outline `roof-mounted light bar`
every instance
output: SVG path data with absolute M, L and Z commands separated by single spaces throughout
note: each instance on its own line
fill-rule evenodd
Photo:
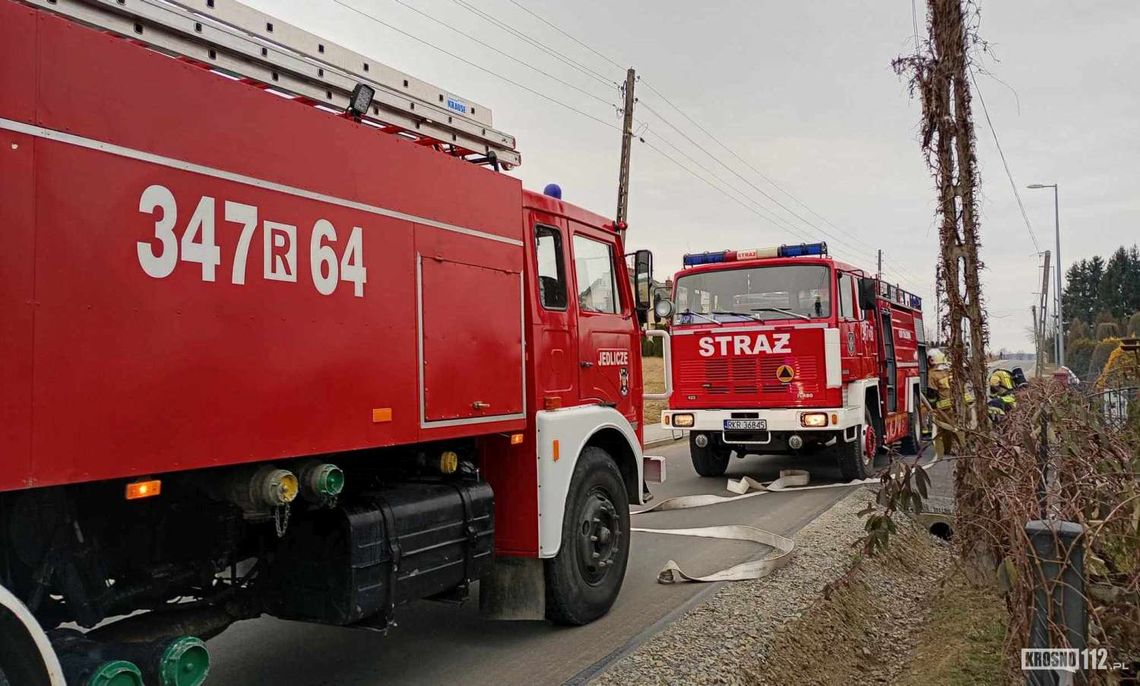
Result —
M 686 267 L 698 265 L 781 257 L 824 256 L 828 254 L 826 241 L 820 243 L 783 245 L 775 247 L 729 251 L 710 252 L 687 254 L 683 256 L 683 263 Z

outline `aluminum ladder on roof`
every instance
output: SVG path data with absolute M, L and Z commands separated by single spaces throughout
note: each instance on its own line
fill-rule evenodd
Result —
M 521 164 L 514 137 L 493 128 L 490 109 L 417 79 L 232 0 L 22 0 L 28 4 L 143 43 L 162 52 L 191 59 L 220 72 L 265 84 L 270 89 L 306 99 L 316 105 L 342 111 L 348 106 L 353 88 L 360 82 L 373 88 L 377 94 L 363 119 L 390 132 L 407 135 L 428 144 L 440 144 L 453 153 L 480 163 L 498 163 L 508 168 Z

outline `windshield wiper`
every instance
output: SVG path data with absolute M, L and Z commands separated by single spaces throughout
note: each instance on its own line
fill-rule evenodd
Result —
M 805 320 L 809 320 L 812 318 L 803 314 L 779 308 L 771 307 L 762 307 L 760 308 L 752 308 L 753 312 L 767 311 L 774 312 Z
M 749 312 L 726 311 L 722 310 L 717 311 L 713 311 L 712 314 L 717 315 L 724 315 L 746 317 L 755 321 L 764 321 L 756 315 Z
M 704 314 L 696 312 L 689 310 L 684 311 L 679 314 L 690 316 L 695 316 L 700 317 L 719 326 L 723 326 L 723 323 L 713 317 L 710 317 Z

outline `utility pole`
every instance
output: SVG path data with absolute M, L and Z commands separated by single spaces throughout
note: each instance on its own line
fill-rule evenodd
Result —
M 628 223 L 628 203 L 630 160 L 633 134 L 633 109 L 636 101 L 634 91 L 636 76 L 635 71 L 632 67 L 627 70 L 626 82 L 623 88 L 624 94 L 622 140 L 616 222 L 620 234 L 624 242 L 626 227 Z
M 882 279 L 882 250 L 878 248 L 877 255 L 877 279 L 880 280 Z
M 1043 262 L 1042 281 L 1040 297 L 1040 318 L 1037 325 L 1038 335 L 1038 354 L 1040 358 L 1037 365 L 1038 376 L 1042 375 L 1044 371 L 1043 367 L 1044 363 L 1044 344 L 1048 319 L 1048 314 L 1050 274 L 1050 264 L 1051 256 L 1048 250 L 1043 253 Z
M 1040 322 L 1037 310 L 1037 305 L 1031 305 L 1031 312 L 1035 341 L 1035 377 L 1039 378 L 1043 375 L 1042 344 L 1042 337 L 1040 331 Z

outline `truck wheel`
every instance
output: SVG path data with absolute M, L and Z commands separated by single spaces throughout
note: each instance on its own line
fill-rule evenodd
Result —
M 545 563 L 546 601 L 546 617 L 554 623 L 570 625 L 584 625 L 606 614 L 614 602 L 622 585 L 628 561 L 630 538 L 629 502 L 626 487 L 617 466 L 606 451 L 596 447 L 587 447 L 578 458 L 568 492 L 559 554 Z
M 851 442 L 846 442 L 840 439 L 835 446 L 838 458 L 838 462 L 842 478 L 847 481 L 867 478 L 872 474 L 874 461 L 878 447 L 877 435 L 869 414 L 865 414 L 864 423 L 860 426 L 856 440 Z
M 900 452 L 905 455 L 919 455 L 922 449 L 921 430 L 921 425 L 920 416 L 918 411 L 920 400 L 916 393 L 913 399 L 913 405 L 915 410 L 908 414 L 908 435 L 901 440 L 900 447 Z
M 0 606 L 0 686 L 50 686 L 51 681 L 45 664 L 34 641 L 18 618 L 7 608 Z
M 702 448 L 696 444 L 696 433 L 690 432 L 689 436 L 690 452 L 692 463 L 696 472 L 703 477 L 715 477 L 723 475 L 727 468 L 731 455 L 731 450 L 724 446 L 717 446 L 711 435 L 706 446 Z

